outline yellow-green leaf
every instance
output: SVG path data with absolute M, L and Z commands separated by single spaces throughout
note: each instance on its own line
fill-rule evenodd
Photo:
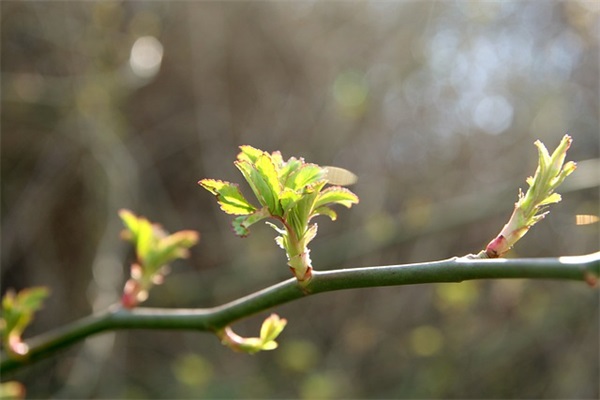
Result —
M 265 153 L 264 151 L 260 150 L 248 145 L 242 145 L 244 146 L 240 146 L 240 148 L 241 152 L 238 154 L 237 159 L 241 161 L 246 161 L 252 164 L 255 163 L 258 158 L 259 157 Z
M 317 199 L 315 204 L 315 208 L 317 209 L 322 206 L 330 203 L 339 204 L 349 208 L 354 204 L 357 204 L 359 201 L 358 197 L 352 192 L 348 189 L 336 186 L 334 186 L 326 189 L 320 193 Z
M 270 183 L 264 175 L 258 170 L 256 165 L 246 161 L 236 161 L 235 164 L 251 187 L 255 195 L 263 207 L 266 206 L 272 213 L 276 214 L 279 209 L 279 204 L 277 194 L 272 189 Z
M 284 213 L 286 212 L 296 204 L 296 202 L 300 200 L 301 194 L 289 188 L 284 188 L 280 194 L 279 199 L 281 205 Z
M 198 183 L 216 196 L 221 209 L 228 214 L 237 215 L 245 215 L 253 213 L 257 209 L 248 202 L 239 189 L 238 185 L 233 183 L 212 179 L 204 179 L 198 182 Z
M 328 216 L 334 222 L 337 218 L 337 213 L 333 210 L 330 208 L 326 206 L 322 206 L 318 208 L 313 212 L 313 216 L 323 215 Z
M 260 173 L 272 194 L 275 201 L 279 200 L 279 195 L 282 189 L 281 183 L 279 181 L 278 176 L 278 172 L 271 158 L 268 154 L 264 154 L 258 158 L 255 164 L 258 172 Z
M 308 185 L 312 185 L 325 177 L 326 171 L 317 165 L 313 164 L 304 164 L 299 168 L 292 172 L 287 179 L 284 186 L 291 188 L 292 190 L 299 191 Z

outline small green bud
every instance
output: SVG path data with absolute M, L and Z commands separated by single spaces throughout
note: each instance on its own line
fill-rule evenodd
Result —
M 262 324 L 260 332 L 260 337 L 253 337 L 247 338 L 237 335 L 229 326 L 217 332 L 217 336 L 220 338 L 222 343 L 235 351 L 246 352 L 244 353 L 253 354 L 258 352 L 276 349 L 279 346 L 275 340 L 283 330 L 287 324 L 287 320 L 281 318 L 275 314 L 271 314 Z
M 522 237 L 526 234 L 531 227 L 547 215 L 546 206 L 561 201 L 561 196 L 553 191 L 576 169 L 576 164 L 572 161 L 564 163 L 567 151 L 572 143 L 572 139 L 569 135 L 565 135 L 551 156 L 543 143 L 538 140 L 534 143 L 538 149 L 539 159 L 535 175 L 526 179 L 530 189 L 524 194 L 519 190 L 519 196 L 510 219 L 498 236 L 489 243 L 484 254 L 490 258 L 500 257 L 510 249 Z

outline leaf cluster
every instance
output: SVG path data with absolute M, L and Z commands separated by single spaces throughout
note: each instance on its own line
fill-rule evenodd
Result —
M 252 204 L 242 193 L 236 183 L 212 179 L 204 179 L 197 182 L 203 187 L 216 196 L 219 205 L 225 213 L 238 216 L 232 221 L 235 234 L 242 237 L 248 236 L 250 226 L 264 219 L 271 218 L 281 223 L 283 227 L 268 223 L 281 235 L 275 240 L 286 251 L 292 268 L 299 271 L 296 276 L 300 278 L 310 268 L 307 245 L 316 235 L 318 225 L 309 223 L 317 215 L 326 215 L 332 220 L 337 219 L 337 213 L 330 207 L 335 204 L 340 204 L 348 208 L 359 201 L 358 197 L 348 189 L 340 186 L 326 186 L 329 182 L 327 178 L 328 168 L 305 162 L 303 158 L 292 157 L 285 161 L 279 151 L 269 153 L 246 145 L 240 147 L 241 151 L 234 163 L 249 185 L 259 205 Z
M 534 143 L 538 149 L 539 157 L 538 166 L 533 177 L 526 178 L 529 188 L 524 196 L 521 192 L 516 206 L 524 209 L 523 213 L 527 220 L 527 224 L 530 226 L 536 223 L 546 215 L 545 206 L 561 201 L 561 196 L 553 191 L 576 169 L 576 164 L 571 161 L 564 163 L 567 151 L 572 143 L 572 139 L 569 135 L 565 135 L 562 139 L 560 143 L 551 155 L 541 141 L 537 140 Z
M 538 140 L 534 142 L 538 150 L 538 165 L 534 175 L 527 178 L 529 187 L 525 195 L 519 189 L 519 197 L 510 219 L 499 234 L 487 245 L 485 250 L 479 254 L 484 257 L 497 258 L 506 253 L 519 240 L 528 232 L 531 227 L 541 220 L 548 214 L 547 207 L 551 204 L 561 202 L 561 196 L 553 191 L 576 169 L 576 163 L 570 161 L 565 163 L 566 154 L 573 140 L 569 135 L 565 135 L 557 147 L 551 155 L 542 142 Z
M 147 299 L 148 291 L 154 284 L 160 284 L 169 270 L 168 264 L 178 258 L 187 258 L 189 254 L 189 248 L 197 243 L 200 235 L 195 231 L 188 230 L 180 231 L 169 235 L 159 224 L 153 224 L 144 217 L 138 217 L 130 211 L 124 209 L 118 212 L 126 228 L 121 233 L 122 238 L 134 244 L 136 255 L 136 261 L 131 268 L 131 277 L 126 283 L 122 302 L 125 307 L 132 307 Z
M 34 287 L 25 289 L 16 294 L 13 289 L 8 290 L 2 300 L 2 316 L 0 320 L 0 330 L 3 345 L 12 353 L 18 355 L 24 355 L 27 351 L 27 347 L 22 341 L 21 336 L 23 332 L 32 320 L 34 313 L 41 308 L 45 299 L 49 294 L 48 288 L 44 287 Z

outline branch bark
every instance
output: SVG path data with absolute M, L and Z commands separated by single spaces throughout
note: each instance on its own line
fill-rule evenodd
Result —
M 432 283 L 459 282 L 467 280 L 519 278 L 565 280 L 589 282 L 600 276 L 600 251 L 589 255 L 569 257 L 526 259 L 471 259 L 466 257 L 421 263 L 324 271 L 313 271 L 313 278 L 308 286 L 300 287 L 296 279 L 292 278 L 262 290 L 217 307 L 198 309 L 135 308 L 130 310 L 116 305 L 103 312 L 86 317 L 52 331 L 26 341 L 29 350 L 26 356 L 18 358 L 10 358 L 4 352 L 0 364 L 0 374 L 5 374 L 49 356 L 90 336 L 106 331 L 122 329 L 176 329 L 215 332 L 241 319 L 291 301 L 315 294 L 347 289 Z

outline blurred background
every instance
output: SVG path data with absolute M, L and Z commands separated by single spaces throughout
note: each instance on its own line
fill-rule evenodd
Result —
M 242 144 L 352 170 L 360 179 L 352 189 L 362 201 L 351 210 L 341 209 L 336 223 L 322 217 L 311 253 L 316 270 L 428 261 L 479 251 L 499 232 L 537 161 L 536 138 L 553 150 L 567 131 L 575 139 L 567 159 L 579 161 L 579 168 L 562 187 L 563 201 L 515 247 L 509 257 L 551 257 L 599 251 L 599 223 L 577 224 L 576 215 L 599 215 L 599 3 L 574 1 L 465 2 L 399 1 L 357 2 L 143 2 L 1 2 L 2 135 L 1 144 L 2 290 L 47 284 L 53 293 L 24 336 L 31 337 L 107 307 L 119 299 L 133 253 L 118 237 L 122 226 L 116 211 L 127 207 L 170 230 L 197 229 L 203 236 L 188 260 L 176 262 L 165 284 L 154 289 L 146 305 L 164 307 L 207 307 L 221 304 L 290 277 L 283 251 L 275 246 L 273 230 L 259 224 L 245 240 L 233 236 L 230 217 L 222 213 L 211 195 L 195 183 L 205 177 L 241 182 L 241 176 L 232 163 Z M 25 383 L 30 398 L 599 398 L 599 295 L 583 283 L 509 280 L 365 289 L 322 294 L 271 310 L 288 319 L 278 350 L 250 356 L 231 352 L 210 335 L 196 332 L 124 331 L 102 334 L 9 377 Z M 254 336 L 268 312 L 237 323 L 233 328 L 242 335 Z

